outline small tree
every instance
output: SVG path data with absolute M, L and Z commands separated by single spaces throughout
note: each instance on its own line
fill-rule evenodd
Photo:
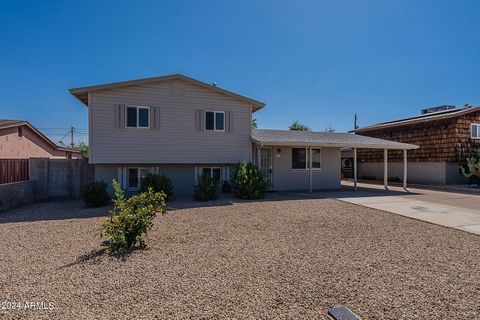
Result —
M 257 120 L 256 118 L 252 118 L 252 128 L 257 128 L 258 127 Z
M 145 243 L 142 237 L 151 229 L 153 220 L 157 213 L 166 214 L 165 194 L 159 192 L 155 192 L 150 187 L 148 191 L 131 197 L 126 199 L 118 182 L 113 180 L 112 184 L 115 192 L 114 209 L 110 211 L 109 217 L 103 220 L 99 230 L 100 236 L 109 238 L 108 249 L 111 253 L 122 252 L 136 245 L 145 246 Z
M 305 125 L 298 122 L 299 121 L 294 121 L 288 128 L 289 130 L 294 131 L 311 131 L 311 129 Z
M 335 129 L 331 126 L 327 127 L 324 131 L 324 132 L 329 133 L 333 133 L 337 130 Z
M 85 142 L 81 141 L 79 141 L 70 148 L 74 149 L 72 150 L 79 151 L 82 157 L 83 158 L 85 159 L 89 157 L 89 147 Z

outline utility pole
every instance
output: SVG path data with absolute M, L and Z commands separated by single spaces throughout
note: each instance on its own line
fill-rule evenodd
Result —
M 70 129 L 71 141 L 70 145 L 73 149 L 74 145 L 74 132 L 75 128 L 72 126 Z
M 357 113 L 355 113 L 354 118 L 354 130 L 358 129 L 357 120 L 358 122 L 358 117 Z

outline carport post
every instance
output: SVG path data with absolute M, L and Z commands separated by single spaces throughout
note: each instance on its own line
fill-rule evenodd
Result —
M 312 147 L 310 147 L 309 150 L 309 192 L 311 193 L 313 188 L 313 184 L 312 167 Z
M 388 186 L 388 149 L 384 149 L 384 186 L 387 190 Z
M 403 188 L 406 189 L 407 187 L 407 149 L 404 149 L 403 152 L 403 160 L 404 164 L 403 173 Z
M 357 191 L 357 148 L 353 148 L 354 154 L 353 165 L 354 183 L 354 191 Z

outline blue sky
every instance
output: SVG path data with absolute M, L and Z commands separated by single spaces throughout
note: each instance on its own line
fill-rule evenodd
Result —
M 68 94 L 68 88 L 175 73 L 181 73 L 206 82 L 217 82 L 219 86 L 267 103 L 264 109 L 255 113 L 260 127 L 284 129 L 296 119 L 317 131 L 331 126 L 339 131 L 351 130 L 355 111 L 359 114 L 359 125 L 364 125 L 418 114 L 423 107 L 444 104 L 480 104 L 480 1 L 341 1 L 26 1 L 0 1 L 0 118 L 27 119 L 57 141 L 73 126 L 78 129 L 76 139 L 85 138 L 87 131 L 87 108 Z

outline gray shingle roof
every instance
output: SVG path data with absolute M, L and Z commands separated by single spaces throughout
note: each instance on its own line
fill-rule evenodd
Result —
M 335 147 L 345 148 L 348 147 L 367 148 L 390 149 L 415 149 L 419 147 L 412 144 L 403 143 L 375 138 L 363 136 L 357 134 L 345 133 L 308 132 L 302 131 L 276 130 L 264 129 L 252 129 L 252 139 L 256 142 L 262 143 L 265 145 L 278 145 L 301 146 L 312 146 Z
M 424 114 L 418 116 L 412 117 L 391 121 L 376 124 L 356 129 L 351 131 L 358 132 L 367 132 L 373 130 L 385 128 L 396 127 L 406 125 L 414 124 L 431 121 L 461 116 L 469 113 L 476 112 L 480 112 L 480 106 L 468 106 L 462 108 L 456 109 L 452 109 Z

